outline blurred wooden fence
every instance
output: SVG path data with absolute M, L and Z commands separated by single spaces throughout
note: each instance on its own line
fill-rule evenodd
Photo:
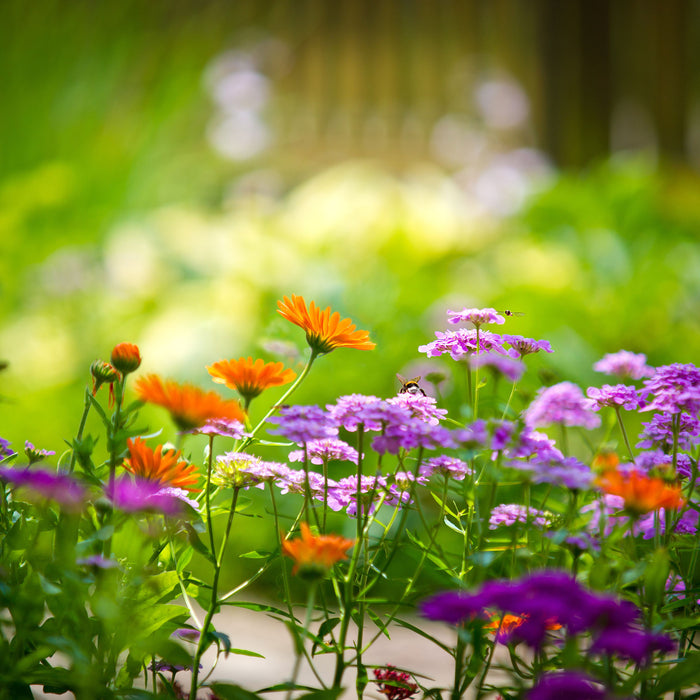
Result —
M 402 159 L 426 154 L 433 125 L 445 114 L 460 114 L 469 120 L 473 107 L 472 86 L 481 78 L 505 73 L 521 83 L 530 99 L 530 127 L 517 137 L 545 150 L 559 166 L 580 166 L 605 155 L 613 148 L 650 148 L 671 159 L 697 160 L 698 106 L 697 66 L 700 59 L 700 3 L 689 0 L 335 0 L 280 0 L 230 3 L 239 27 L 258 27 L 284 40 L 291 50 L 287 72 L 279 75 L 276 85 L 280 97 L 274 121 L 283 148 L 304 153 L 310 158 L 355 155 Z

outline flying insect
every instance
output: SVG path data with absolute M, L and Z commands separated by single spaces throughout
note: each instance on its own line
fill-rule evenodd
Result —
M 406 379 L 399 374 L 396 374 L 397 378 L 402 385 L 398 393 L 420 394 L 426 396 L 425 392 L 418 383 L 422 376 L 418 376 L 410 379 Z

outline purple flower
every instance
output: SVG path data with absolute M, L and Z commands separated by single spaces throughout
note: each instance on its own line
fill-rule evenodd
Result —
M 16 488 L 25 488 L 33 497 L 44 498 L 57 502 L 68 511 L 80 511 L 86 501 L 87 493 L 83 484 L 65 474 L 25 468 L 2 467 L 0 471 L 0 478 Z
M 561 532 L 552 532 L 546 533 L 550 538 L 554 539 L 558 542 L 568 545 L 572 549 L 580 552 L 590 550 L 600 551 L 600 544 L 587 532 L 572 533 L 564 536 L 563 540 L 560 540 Z
M 99 554 L 95 554 L 87 557 L 77 559 L 76 564 L 83 566 L 99 569 L 107 569 L 116 568 L 120 565 L 115 560 L 106 558 Z
M 465 308 L 460 311 L 447 310 L 448 322 L 453 324 L 457 324 L 461 322 L 467 322 L 471 323 L 478 328 L 482 325 L 487 324 L 496 324 L 501 325 L 505 322 L 505 318 L 492 308 L 476 309 L 478 308 Z
M 463 461 L 454 457 L 444 455 L 429 458 L 420 468 L 420 475 L 427 477 L 435 475 L 440 475 L 447 478 L 453 478 L 456 480 L 463 480 L 466 476 L 473 473 L 471 468 Z
M 51 451 L 42 449 L 37 449 L 30 441 L 25 441 L 25 455 L 27 456 L 30 465 L 34 463 L 42 460 L 49 456 L 55 455 L 55 451 Z
M 491 449 L 495 451 L 504 450 L 510 443 L 514 436 L 516 429 L 516 424 L 510 421 L 502 420 L 500 421 L 494 421 L 492 426 L 493 430 L 491 445 Z
M 173 632 L 171 636 L 175 636 L 185 641 L 192 642 L 198 642 L 200 635 L 200 631 L 196 629 L 188 628 L 178 628 Z
M 314 464 L 321 465 L 331 460 L 348 461 L 358 464 L 358 452 L 347 443 L 337 438 L 327 438 L 322 440 L 313 440 L 306 445 L 306 453 L 310 462 Z M 290 462 L 303 462 L 304 458 L 304 449 L 293 451 L 289 453 L 288 458 Z
M 630 659 L 641 665 L 648 665 L 651 659 L 652 654 L 657 651 L 667 653 L 676 649 L 673 641 L 665 635 L 652 633 L 639 629 L 629 628 L 618 628 L 604 629 L 598 634 L 591 647 L 590 654 L 612 655 Z
M 411 418 L 406 421 L 387 425 L 383 433 L 375 437 L 372 442 L 372 449 L 381 454 L 388 452 L 392 454 L 397 454 L 402 450 L 410 450 L 417 447 L 428 449 L 450 449 L 456 447 L 450 431 L 440 425 L 431 425 L 419 419 Z
M 645 404 L 645 398 L 648 392 L 638 392 L 636 388 L 632 386 L 623 384 L 613 385 L 604 385 L 599 389 L 595 387 L 589 387 L 586 392 L 588 397 L 594 402 L 592 409 L 597 411 L 604 407 L 612 407 L 617 408 L 621 407 L 628 411 L 642 408 Z
M 313 499 L 323 503 L 327 496 L 327 506 L 334 511 L 338 511 L 347 506 L 350 499 L 338 486 L 337 482 L 331 479 L 325 480 L 323 475 L 313 472 L 307 473 L 303 470 L 293 470 L 281 465 L 276 470 L 275 484 L 280 488 L 282 494 L 292 493 L 304 495 L 308 492 Z
M 526 462 L 516 461 L 507 461 L 507 466 L 523 471 L 528 472 L 533 483 L 547 483 L 561 486 L 575 490 L 584 490 L 590 488 L 593 482 L 594 474 L 589 467 L 574 457 L 558 457 L 553 455 L 544 458 L 537 456 Z
M 436 340 L 418 348 L 419 352 L 425 352 L 428 357 L 435 357 L 448 353 L 453 360 L 460 360 L 466 355 L 477 353 L 477 329 L 460 329 L 456 331 L 436 332 Z M 506 355 L 507 351 L 503 346 L 501 335 L 482 330 L 479 334 L 479 352 L 487 352 L 494 351 Z
M 208 420 L 203 426 L 195 429 L 191 432 L 195 434 L 216 435 L 224 437 L 229 437 L 238 440 L 247 436 L 244 424 L 237 420 L 231 420 L 223 418 L 214 418 Z
M 301 444 L 336 436 L 338 431 L 329 414 L 317 406 L 299 406 L 281 407 L 279 416 L 270 417 L 267 421 L 278 423 L 278 429 L 268 431 L 272 434 L 279 434 L 292 441 Z
M 646 365 L 646 356 L 643 354 L 636 354 L 625 350 L 621 350 L 616 353 L 607 354 L 599 361 L 594 364 L 594 370 L 600 372 L 619 377 L 623 379 L 628 378 L 635 380 L 654 375 L 654 369 Z
M 400 406 L 392 405 L 385 401 L 374 396 L 367 396 L 359 394 L 340 396 L 335 404 L 327 405 L 328 413 L 333 424 L 341 426 L 352 433 L 362 426 L 364 431 L 380 431 L 389 422 L 399 422 L 411 417 L 409 410 Z
M 242 452 L 228 452 L 216 457 L 216 461 L 212 481 L 224 487 L 247 489 L 252 486 L 264 488 L 264 482 L 274 480 L 278 475 L 281 464 L 273 462 L 266 462 L 257 456 Z
M 3 438 L 0 438 L 0 460 L 4 459 L 15 454 L 14 450 L 11 449 L 9 441 Z
M 666 519 L 665 509 L 662 508 L 658 510 L 658 522 L 654 512 L 647 513 L 639 518 L 635 530 L 635 534 L 641 532 L 644 540 L 653 539 L 657 532 L 662 535 L 665 533 Z M 673 533 L 681 535 L 685 534 L 692 535 L 697 534 L 698 520 L 700 515 L 695 509 L 688 509 L 682 514 L 673 528 Z
M 431 620 L 444 622 L 453 625 L 459 624 L 473 617 L 483 615 L 483 607 L 478 597 L 462 591 L 447 591 L 435 595 L 423 601 L 420 607 L 422 615 Z
M 555 446 L 555 441 L 545 434 L 525 426 L 517 437 L 517 442 L 510 446 L 506 452 L 506 456 L 512 459 L 530 459 L 536 457 L 540 460 L 544 461 L 551 460 L 563 460 L 564 456 Z
M 405 393 L 399 393 L 396 397 L 388 399 L 387 403 L 405 408 L 413 418 L 418 418 L 433 425 L 437 425 L 448 413 L 446 409 L 437 408 L 435 398 L 418 394 Z
M 674 414 L 668 413 L 655 413 L 649 423 L 641 423 L 644 427 L 639 437 L 642 438 L 636 446 L 643 449 L 649 449 L 655 447 L 672 448 L 674 440 L 672 426 Z M 696 416 L 681 412 L 678 439 L 678 447 L 683 450 L 689 450 L 700 442 L 700 422 Z
M 477 367 L 490 366 L 505 376 L 512 382 L 517 382 L 522 376 L 525 370 L 524 364 L 518 360 L 495 352 L 489 352 L 476 355 L 469 356 L 469 366 L 473 369 Z
M 695 416 L 700 409 L 700 370 L 694 364 L 681 364 L 677 363 L 657 368 L 652 378 L 645 380 L 644 388 L 655 397 L 643 410 L 648 411 L 654 410 L 669 413 L 688 413 Z
M 525 422 L 529 427 L 543 427 L 554 423 L 569 426 L 579 426 L 589 429 L 597 428 L 601 422 L 600 417 L 592 413 L 595 403 L 590 399 L 586 399 L 578 386 L 570 382 L 562 382 L 546 388 L 540 389 L 535 398 L 524 414 Z
M 605 700 L 607 693 L 595 679 L 582 672 L 566 670 L 543 674 L 536 685 L 527 693 L 526 700 L 560 700 L 564 697 L 568 700 Z
M 549 341 L 543 340 L 536 340 L 518 335 L 502 335 L 501 337 L 503 342 L 509 344 L 519 357 L 523 357 L 529 354 L 535 353 L 542 351 L 549 353 L 553 352 Z
M 464 428 L 453 431 L 452 435 L 454 442 L 458 445 L 472 450 L 485 446 L 488 440 L 488 434 L 485 420 L 480 419 Z
M 128 476 L 124 476 L 105 488 L 105 494 L 112 503 L 115 509 L 130 513 L 139 512 L 159 512 L 168 516 L 176 516 L 184 512 L 183 504 L 187 503 L 198 510 L 198 504 L 187 496 L 187 492 L 181 489 L 173 487 L 163 487 L 160 483 L 145 479 L 132 479 Z
M 384 497 L 383 503 L 392 506 L 404 504 L 410 501 L 410 494 L 408 490 L 399 487 L 395 484 L 389 484 L 385 476 L 362 476 L 360 483 L 361 510 L 363 514 L 375 511 L 380 498 Z M 353 518 L 357 515 L 357 476 L 353 475 L 339 480 L 333 489 L 333 497 L 347 506 L 346 513 Z
M 489 518 L 489 529 L 496 529 L 501 526 L 511 526 L 517 523 L 521 523 L 543 528 L 551 525 L 551 514 L 545 513 L 534 508 L 529 508 L 516 504 L 502 504 L 494 507 Z

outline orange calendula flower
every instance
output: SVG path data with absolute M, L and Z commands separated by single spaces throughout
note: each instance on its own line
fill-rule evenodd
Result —
M 622 497 L 625 503 L 625 509 L 635 515 L 641 515 L 661 508 L 668 509 L 676 509 L 682 506 L 685 502 L 681 495 L 681 485 L 670 485 L 660 477 L 651 477 L 635 470 L 626 474 L 616 471 L 607 471 L 597 479 L 596 483 L 605 493 Z
M 179 384 L 171 380 L 163 381 L 156 375 L 149 375 L 139 379 L 135 385 L 135 390 L 141 400 L 164 407 L 169 411 L 173 420 L 180 429 L 184 431 L 200 427 L 208 420 L 221 418 L 245 422 L 245 413 L 238 402 L 224 400 L 215 392 L 206 392 L 191 384 Z
M 138 346 L 134 344 L 124 342 L 116 345 L 113 349 L 111 355 L 111 364 L 124 375 L 135 371 L 140 365 L 142 360 Z
M 496 641 L 505 645 L 510 642 L 514 633 L 526 620 L 528 616 L 520 616 L 509 614 L 505 614 L 502 616 L 497 616 L 490 622 L 484 628 L 492 630 L 496 633 Z M 559 630 L 562 626 L 553 619 L 547 621 L 545 624 L 547 630 Z
M 312 350 L 318 354 L 325 354 L 338 347 L 345 347 L 363 350 L 373 350 L 377 345 L 370 341 L 368 331 L 359 331 L 349 318 L 341 320 L 339 312 L 331 313 L 330 306 L 322 311 L 312 300 L 307 311 L 305 299 L 300 296 L 292 295 L 291 301 L 286 295 L 282 301 L 278 301 L 278 309 L 280 314 L 288 320 L 302 328 L 306 333 L 307 342 Z
M 282 546 L 283 553 L 296 561 L 291 573 L 296 574 L 298 570 L 302 577 L 310 579 L 322 578 L 327 574 L 336 562 L 347 559 L 346 551 L 354 545 L 355 541 L 335 535 L 313 535 L 308 525 L 302 521 L 301 526 L 301 537 L 294 540 L 283 541 Z
M 296 373 L 290 369 L 284 369 L 283 362 L 271 363 L 265 363 L 261 358 L 254 361 L 252 357 L 235 360 L 221 360 L 206 368 L 215 382 L 224 384 L 229 388 L 238 392 L 243 398 L 247 405 L 266 388 L 284 385 L 295 379 Z
M 173 450 L 163 450 L 162 444 L 153 449 L 149 448 L 142 438 L 127 439 L 129 456 L 124 462 L 124 467 L 136 476 L 160 483 L 164 486 L 176 487 L 190 491 L 201 491 L 195 485 L 198 480 L 197 467 L 183 460 L 180 452 Z

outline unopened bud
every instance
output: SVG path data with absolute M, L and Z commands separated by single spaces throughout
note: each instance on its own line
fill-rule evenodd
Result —
M 134 344 L 124 342 L 116 345 L 112 351 L 111 356 L 111 363 L 118 371 L 124 374 L 128 374 L 135 371 L 140 365 L 142 360 L 138 346 Z
M 92 363 L 90 370 L 93 377 L 93 395 L 95 395 L 101 385 L 105 383 L 110 384 L 119 379 L 120 375 L 116 368 L 109 363 L 101 360 L 97 360 Z

